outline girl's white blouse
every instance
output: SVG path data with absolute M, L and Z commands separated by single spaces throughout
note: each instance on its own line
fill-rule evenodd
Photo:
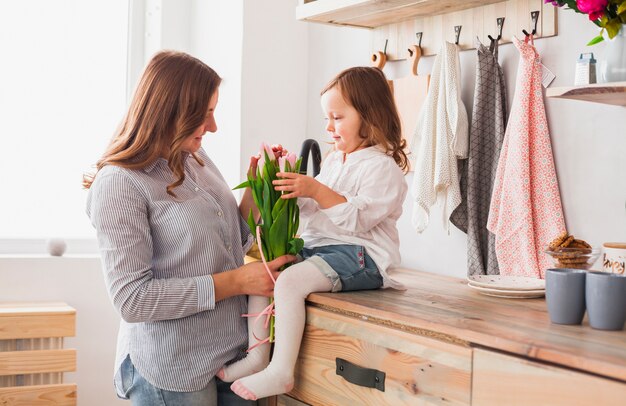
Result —
M 403 285 L 391 278 L 388 269 L 400 266 L 399 236 L 396 224 L 402 213 L 402 207 L 408 189 L 403 173 L 394 160 L 381 149 L 374 146 L 351 153 L 344 157 L 344 153 L 340 151 L 332 152 L 324 161 L 321 172 L 316 179 L 346 198 L 347 202 L 325 209 L 320 208 L 315 200 L 308 198 L 299 198 L 298 203 L 300 208 L 301 234 L 307 248 L 341 244 L 362 245 L 378 267 L 384 280 L 383 287 L 402 289 Z

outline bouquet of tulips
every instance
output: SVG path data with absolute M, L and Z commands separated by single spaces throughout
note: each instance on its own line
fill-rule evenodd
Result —
M 267 262 L 286 254 L 296 255 L 303 247 L 304 241 L 296 236 L 299 224 L 299 210 L 296 198 L 288 199 L 281 199 L 281 192 L 275 190 L 272 182 L 279 178 L 275 175 L 279 172 L 299 172 L 301 161 L 295 154 L 286 152 L 280 145 L 271 147 L 263 142 L 257 161 L 256 169 L 252 164 L 247 176 L 248 180 L 238 185 L 235 189 L 250 187 L 255 204 L 260 213 L 260 222 L 257 223 L 251 209 L 247 221 L 252 233 L 257 236 L 257 242 L 263 262 Z M 267 314 L 272 316 L 270 322 L 270 342 L 273 341 L 274 321 L 272 313 L 273 303 L 267 309 Z

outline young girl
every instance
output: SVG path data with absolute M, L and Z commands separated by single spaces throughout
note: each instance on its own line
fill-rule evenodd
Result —
M 226 367 L 218 373 L 218 377 L 231 381 L 245 375 L 233 383 L 232 390 L 241 397 L 252 400 L 287 392 L 293 388 L 295 366 L 305 323 L 305 300 L 309 293 L 376 289 L 382 287 L 403 288 L 388 276 L 387 270 L 400 263 L 399 240 L 396 222 L 400 216 L 407 189 L 403 171 L 407 170 L 407 158 L 404 152 L 405 142 L 401 137 L 400 122 L 391 92 L 383 72 L 376 68 L 359 67 L 344 70 L 321 91 L 321 102 L 327 121 L 326 129 L 334 142 L 334 151 L 326 158 L 321 173 L 315 178 L 293 173 L 279 173 L 280 180 L 274 182 L 276 190 L 284 192 L 282 199 L 298 197 L 305 247 L 298 255 L 304 260 L 284 270 L 277 280 L 274 292 L 276 320 L 275 331 L 275 347 L 272 362 L 262 371 L 245 377 L 259 367 L 250 360 L 268 359 L 269 345 L 260 346 L 252 350 L 248 358 Z

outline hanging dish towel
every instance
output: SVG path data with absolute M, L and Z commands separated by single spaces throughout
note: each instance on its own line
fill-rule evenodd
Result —
M 415 170 L 411 191 L 414 199 L 412 222 L 418 234 L 428 226 L 430 209 L 436 203 L 438 194 L 442 195 L 444 202 L 444 223 L 446 227 L 451 213 L 461 203 L 461 197 L 457 169 L 457 158 L 467 158 L 468 148 L 468 122 L 467 113 L 460 96 L 460 70 L 458 48 L 455 44 L 445 42 L 434 61 L 428 95 L 420 113 L 413 142 L 412 150 L 416 153 Z
M 539 57 L 533 44 L 528 44 L 528 36 L 524 42 L 514 37 L 513 41 L 520 54 L 517 82 L 510 116 L 497 169 L 488 222 L 488 229 L 496 235 L 496 252 L 501 275 L 519 275 L 543 278 L 546 269 L 551 265 L 550 259 L 543 251 L 551 240 L 565 230 L 565 226 L 542 93 L 542 70 Z
M 457 227 L 467 233 L 468 275 L 498 275 L 499 271 L 495 248 L 495 236 L 486 229 L 494 181 L 500 152 L 505 133 L 507 112 L 506 92 L 503 71 L 498 62 L 498 42 L 493 40 L 489 48 L 485 46 L 477 39 L 476 47 L 477 51 L 476 79 L 473 109 L 469 140 L 469 155 L 467 160 L 459 161 L 461 192 L 463 200 L 453 213 L 450 220 Z

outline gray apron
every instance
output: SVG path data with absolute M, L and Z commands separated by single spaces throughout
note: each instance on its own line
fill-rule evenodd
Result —
M 507 110 L 506 93 L 503 71 L 498 62 L 498 45 L 496 40 L 488 49 L 477 39 L 477 65 L 475 91 L 470 132 L 468 160 L 459 160 L 460 185 L 463 201 L 452 214 L 451 222 L 468 236 L 468 275 L 478 275 L 482 274 L 497 275 L 499 271 L 495 250 L 495 236 L 486 229 L 494 180 L 506 127 Z

